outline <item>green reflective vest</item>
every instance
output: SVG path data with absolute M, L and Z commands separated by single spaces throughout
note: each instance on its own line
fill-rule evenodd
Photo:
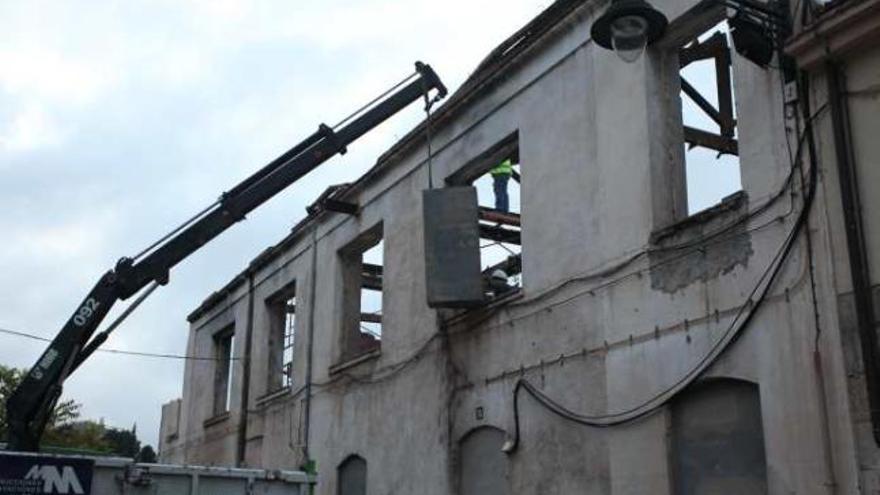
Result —
M 512 163 L 510 159 L 506 159 L 496 166 L 490 170 L 490 175 L 513 175 L 513 168 Z

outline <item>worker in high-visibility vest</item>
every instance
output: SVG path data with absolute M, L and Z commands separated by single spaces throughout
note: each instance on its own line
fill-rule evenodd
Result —
M 507 190 L 507 185 L 514 171 L 511 159 L 506 159 L 490 170 L 490 174 L 493 178 L 493 186 L 495 197 L 495 210 L 502 212 L 509 212 L 509 198 Z

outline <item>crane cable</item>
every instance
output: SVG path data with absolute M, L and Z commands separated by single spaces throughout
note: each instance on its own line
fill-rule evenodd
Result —
M 336 124 L 331 128 L 335 131 L 354 118 L 359 115 L 390 94 L 418 75 L 418 72 L 413 72 L 397 83 L 370 101 L 359 108 Z
M 132 258 L 133 262 L 139 260 L 169 239 L 202 218 L 223 202 L 223 196 L 215 201 L 175 228 L 142 250 Z M 332 127 L 334 131 L 358 116 L 384 98 L 417 76 L 419 72 L 414 72 L 409 75 L 344 118 Z
M 432 130 L 432 108 L 434 104 L 440 101 L 441 97 L 439 93 L 432 98 L 428 95 L 430 90 L 426 82 L 423 78 L 422 82 L 423 92 L 423 96 L 425 104 L 424 110 L 426 114 L 425 129 L 427 156 L 428 184 L 428 189 L 433 189 L 433 171 Z

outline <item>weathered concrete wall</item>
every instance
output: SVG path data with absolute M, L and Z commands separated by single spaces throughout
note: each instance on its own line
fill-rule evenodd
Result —
M 184 450 L 178 441 L 180 434 L 181 399 L 176 399 L 167 403 L 162 406 L 161 425 L 159 435 L 159 454 L 164 461 L 170 463 L 184 463 Z
M 823 327 L 840 330 L 823 332 L 822 341 L 824 353 L 835 366 L 829 370 L 834 385 L 828 386 L 828 403 L 846 412 L 842 422 L 835 416 L 831 417 L 834 439 L 834 462 L 851 477 L 843 479 L 852 485 L 840 484 L 845 488 L 856 489 L 857 485 L 867 494 L 880 490 L 880 451 L 873 438 L 861 346 L 859 337 L 848 251 L 833 124 L 830 113 L 826 111 L 815 119 L 821 180 L 816 213 L 812 218 L 816 236 L 816 257 L 829 263 L 818 265 L 820 297 L 828 304 L 821 314 Z M 880 144 L 876 138 L 880 122 L 880 99 L 876 90 L 880 85 L 880 48 L 875 46 L 833 59 L 842 69 L 846 80 L 847 104 L 852 135 L 852 151 L 861 209 L 859 213 L 863 228 L 867 258 L 874 294 L 875 315 L 880 314 L 876 287 L 880 282 L 880 200 L 876 192 L 880 182 L 877 161 Z M 823 67 L 810 72 L 810 99 L 814 109 L 824 109 L 829 100 L 827 68 Z
M 434 311 L 426 306 L 420 199 L 427 182 L 423 148 L 403 155 L 349 193 L 362 209 L 360 216 L 321 215 L 191 323 L 189 353 L 210 356 L 214 333 L 235 325 L 235 355 L 242 358 L 249 311 L 248 276 L 254 280 L 251 359 L 237 361 L 233 373 L 233 399 L 229 417 L 211 419 L 213 362 L 187 364 L 178 439 L 169 446 L 189 463 L 234 464 L 239 443 L 243 365 L 250 364 L 245 463 L 263 467 L 298 467 L 308 456 L 317 462 L 320 494 L 337 494 L 336 467 L 353 453 L 367 460 L 368 493 L 457 493 L 463 457 L 459 444 L 476 428 L 490 426 L 514 434 L 513 389 L 523 377 L 561 405 L 582 415 L 599 416 L 655 408 L 654 415 L 610 429 L 591 428 L 559 417 L 525 394 L 519 397 L 520 448 L 507 458 L 510 493 L 674 493 L 671 399 L 701 370 L 701 381 L 729 377 L 758 385 L 769 494 L 827 493 L 835 483 L 843 494 L 857 492 L 860 460 L 872 454 L 858 408 L 852 404 L 859 385 L 846 377 L 852 360 L 841 340 L 838 295 L 845 294 L 835 204 L 826 165 L 809 226 L 815 240 L 811 259 L 803 235 L 797 239 L 763 300 L 764 285 L 804 203 L 800 178 L 773 202 L 791 170 L 785 139 L 796 141 L 796 123 L 785 118 L 778 71 L 760 69 L 734 56 L 743 194 L 695 218 L 681 219 L 681 144 L 667 128 L 677 121 L 677 67 L 659 45 L 634 65 L 625 64 L 587 39 L 594 11 L 586 5 L 560 23 L 534 52 L 434 134 L 434 172 L 438 183 L 512 133 L 518 131 L 522 173 L 523 290 L 517 298 L 472 312 Z M 358 363 L 342 363 L 342 263 L 338 251 L 381 222 L 385 247 L 382 348 L 379 355 Z M 292 283 L 296 284 L 298 326 L 291 389 L 267 397 L 268 312 L 265 301 Z M 853 115 L 859 126 L 866 201 L 880 179 L 871 159 L 878 151 L 869 131 L 879 112 Z M 673 19 L 694 4 L 688 0 L 656 2 Z M 870 82 L 878 62 L 866 55 L 865 69 L 852 68 L 854 80 Z M 306 418 L 305 378 L 312 348 L 311 414 Z M 869 244 L 877 257 L 880 226 L 872 215 Z M 829 160 L 822 136 L 821 163 Z M 815 284 L 819 328 L 812 303 Z

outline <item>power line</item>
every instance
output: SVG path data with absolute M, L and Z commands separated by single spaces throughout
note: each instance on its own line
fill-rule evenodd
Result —
M 514 436 L 501 449 L 508 454 L 517 450 L 520 441 L 519 390 L 525 390 L 541 405 L 560 417 L 582 425 L 599 428 L 607 428 L 629 423 L 653 414 L 669 402 L 704 372 L 731 344 L 737 340 L 755 316 L 771 289 L 805 225 L 815 199 L 818 177 L 818 166 L 814 163 L 809 170 L 809 188 L 803 199 L 803 205 L 792 228 L 775 255 L 758 279 L 756 284 L 726 330 L 699 362 L 674 383 L 636 406 L 617 412 L 591 416 L 577 413 L 568 409 L 555 401 L 524 378 L 517 380 L 513 393 Z M 803 149 L 804 138 L 813 134 L 813 122 L 826 109 L 827 103 L 806 119 L 803 132 L 792 164 L 792 171 L 801 168 L 800 160 Z
M 221 359 L 209 357 L 194 356 L 170 354 L 123 350 L 117 349 L 111 349 L 99 348 L 98 351 L 111 354 L 158 358 L 171 359 L 201 361 L 220 361 Z M 8 329 L 4 328 L 0 328 L 0 333 L 29 339 L 44 342 L 52 342 L 52 339 L 28 333 Z M 235 361 L 242 359 L 233 357 L 228 359 Z

